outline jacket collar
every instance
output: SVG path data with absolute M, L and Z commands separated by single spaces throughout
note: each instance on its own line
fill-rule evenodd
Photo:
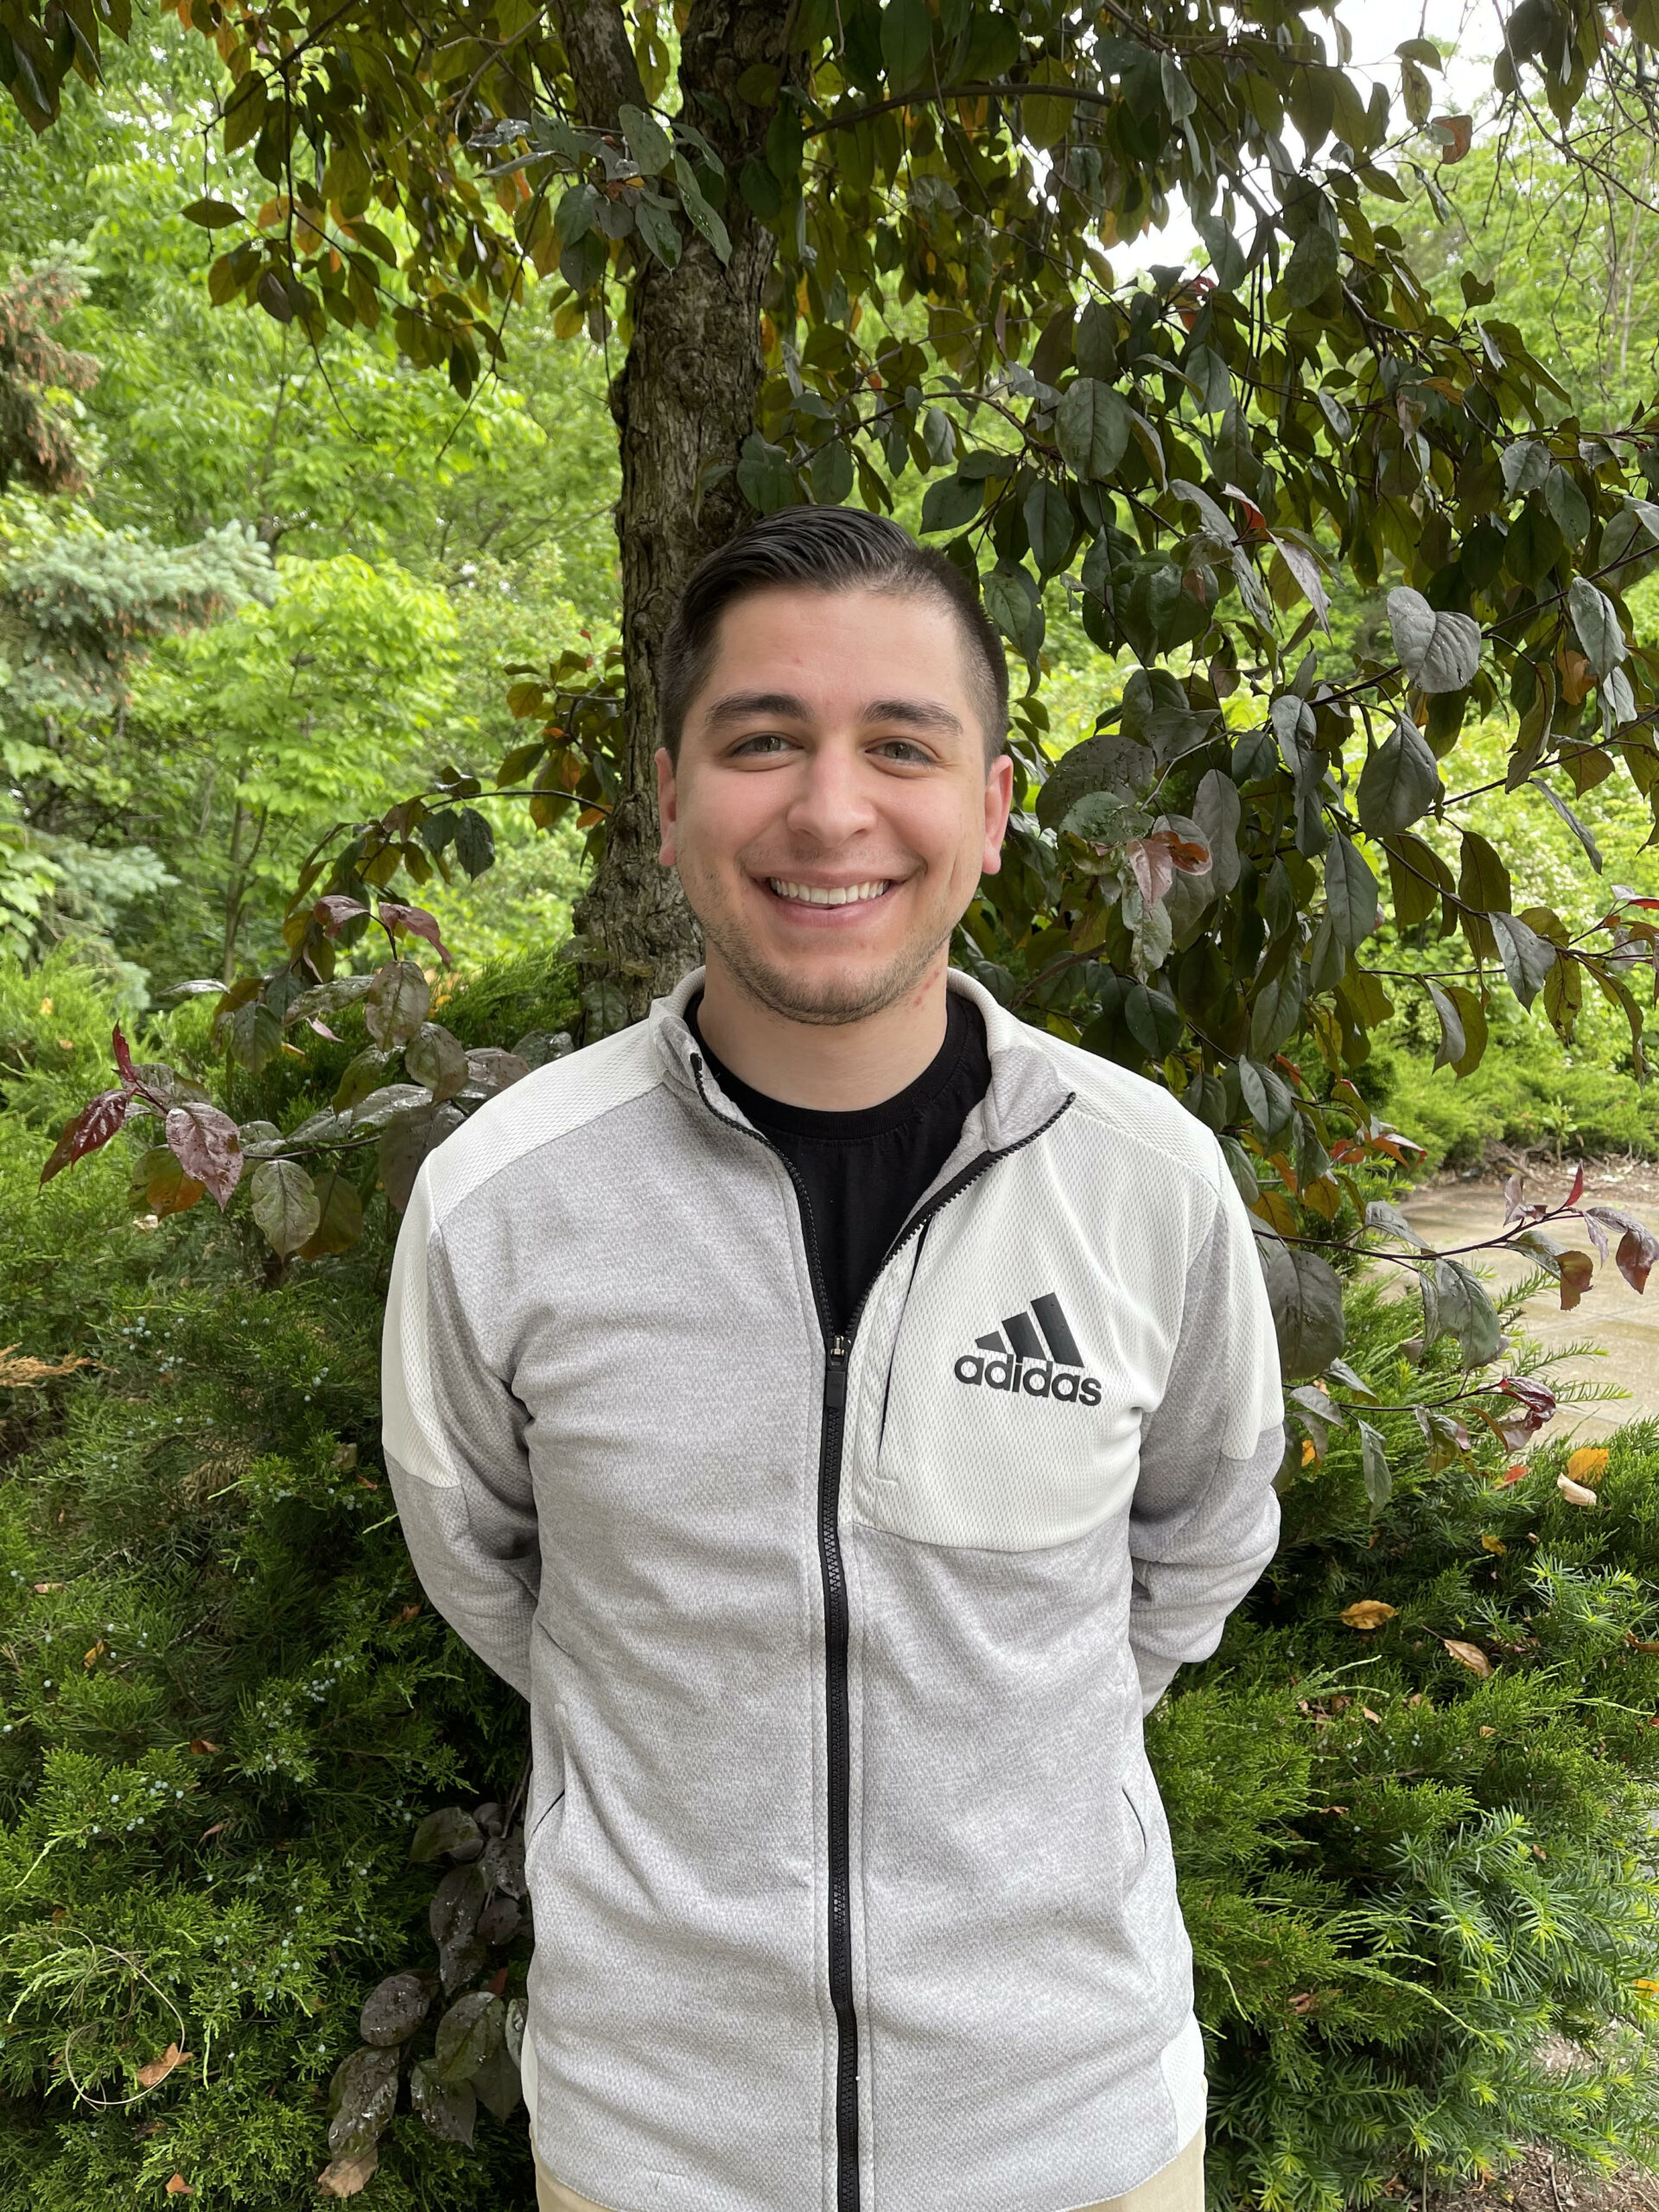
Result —
M 984 1147 L 995 1152 L 1029 1141 L 1062 1110 L 1073 1093 L 1049 1051 L 1045 1035 L 1007 1013 L 982 985 L 953 968 L 947 974 L 947 987 L 969 997 L 984 1022 L 991 1066 L 991 1082 L 982 1109 Z M 702 1065 L 702 1088 L 721 1096 L 685 1017 L 686 1009 L 702 986 L 705 969 L 700 966 L 690 971 L 668 995 L 653 1001 L 648 1019 L 653 1045 L 668 1078 L 679 1089 L 696 1096 L 699 1084 L 691 1063 L 694 1052 Z M 727 1109 L 735 1116 L 739 1109 L 725 1100 Z

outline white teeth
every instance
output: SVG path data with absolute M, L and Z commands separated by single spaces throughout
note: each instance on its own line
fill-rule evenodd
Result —
M 780 898 L 826 906 L 836 906 L 879 898 L 890 887 L 888 880 L 880 880 L 846 887 L 829 887 L 796 883 L 779 879 L 768 879 L 769 889 Z

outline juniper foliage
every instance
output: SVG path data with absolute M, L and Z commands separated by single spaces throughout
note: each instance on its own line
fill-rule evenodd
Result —
M 176 2173 L 206 2212 L 298 2212 L 328 2158 L 327 2082 L 358 2043 L 360 2005 L 385 1975 L 430 1966 L 434 1868 L 409 1863 L 416 1823 L 440 1806 L 510 1800 L 524 1753 L 523 1710 L 433 1617 L 404 1554 L 378 1457 L 375 1364 L 390 1218 L 364 1167 L 366 1235 L 348 1255 L 271 1265 L 232 1217 L 205 1207 L 137 1229 L 121 1143 L 27 1198 L 66 1081 L 54 1060 L 94 1051 L 107 1010 L 92 986 L 1 976 L 0 1287 L 24 1351 L 100 1363 L 12 1390 L 0 1497 L 0 2212 L 79 2212 L 160 2195 Z M 1350 1428 L 1283 1478 L 1284 1546 L 1214 1660 L 1181 1680 L 1148 1727 L 1179 1861 L 1210 2056 L 1211 2183 L 1222 2205 L 1324 2212 L 1490 2168 L 1528 2139 L 1594 2163 L 1652 2142 L 1655 1870 L 1649 1810 L 1659 1783 L 1659 1431 L 1635 1424 L 1613 1440 L 1593 1509 L 1562 1497 L 1554 1446 L 1512 1484 L 1498 1439 L 1427 1452 L 1412 1407 L 1454 1400 L 1471 1384 L 1448 1343 L 1412 1364 L 1414 1314 L 1365 1279 L 1349 1282 L 1350 1362 L 1377 1397 L 1394 1489 L 1378 1508 Z M 472 2149 L 432 2138 L 402 2094 L 363 2201 L 390 2212 L 458 2212 L 530 2199 L 523 2113 L 479 2116 Z M 530 961 L 454 995 L 444 1017 L 472 1045 L 566 1027 L 574 1002 L 566 976 Z M 322 1103 L 359 1040 L 346 1033 L 308 1072 L 286 1061 L 238 1084 L 238 1108 L 289 1126 Z M 207 1013 L 173 1016 L 168 1051 L 185 1065 Z M 1395 1609 L 1372 1630 L 1342 1618 L 1361 1599 Z M 522 1994 L 527 1945 L 518 1940 L 504 1992 Z

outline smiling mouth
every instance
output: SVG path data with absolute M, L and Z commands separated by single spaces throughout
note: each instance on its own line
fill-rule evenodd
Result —
M 874 880 L 861 883 L 840 887 L 827 887 L 798 883 L 782 879 L 768 878 L 766 884 L 773 895 L 782 899 L 818 906 L 840 906 L 876 900 L 892 888 L 892 880 Z

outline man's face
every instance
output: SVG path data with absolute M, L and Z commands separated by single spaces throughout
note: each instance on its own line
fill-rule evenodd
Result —
M 899 1001 L 945 961 L 950 937 L 983 872 L 996 870 L 1011 798 L 1012 764 L 1004 757 L 986 766 L 984 732 L 969 675 L 968 645 L 950 611 L 931 597 L 779 588 L 741 599 L 721 616 L 712 670 L 687 714 L 677 767 L 658 752 L 663 864 L 676 866 L 710 953 L 746 991 L 785 1018 L 828 1025 L 856 1021 Z

